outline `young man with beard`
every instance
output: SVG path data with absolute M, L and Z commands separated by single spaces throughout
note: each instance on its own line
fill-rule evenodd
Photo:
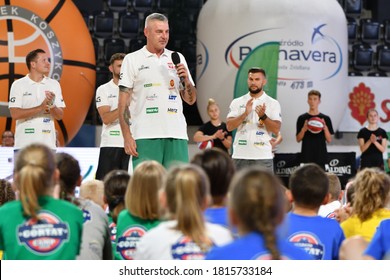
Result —
M 118 83 L 121 66 L 125 55 L 124 53 L 116 53 L 111 56 L 109 69 L 112 73 L 112 79 L 106 83 L 97 88 L 96 95 L 96 106 L 103 123 L 101 136 L 100 151 L 97 171 L 96 172 L 96 180 L 103 180 L 105 175 L 112 170 L 120 169 L 127 171 L 130 157 L 124 150 L 124 142 L 119 121 L 118 105 L 119 91 Z
M 263 89 L 267 81 L 265 70 L 257 67 L 251 67 L 248 72 L 248 77 L 247 81 L 249 90 L 247 94 L 235 99 L 231 102 L 227 119 L 227 129 L 230 131 L 237 129 L 233 145 L 233 153 L 232 157 L 238 170 L 248 166 L 257 165 L 262 166 L 273 173 L 273 158 L 271 140 L 273 134 L 278 136 L 280 129 L 282 120 L 281 115 L 281 110 L 279 102 L 266 94 Z

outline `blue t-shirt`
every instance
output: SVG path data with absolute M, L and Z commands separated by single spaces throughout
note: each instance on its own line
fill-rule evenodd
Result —
M 378 259 L 383 259 L 385 256 L 390 254 L 390 219 L 389 219 L 382 221 L 376 231 L 370 243 L 364 253 L 366 255 L 372 256 L 373 258 Z
M 265 246 L 265 242 L 263 237 L 260 233 L 252 232 L 239 238 L 224 246 L 212 248 L 206 256 L 206 260 L 252 260 L 259 259 L 268 260 L 272 258 L 270 253 Z M 281 255 L 281 259 L 306 260 L 311 260 L 312 258 L 309 254 L 280 238 L 277 238 L 277 247 Z
M 229 228 L 228 218 L 227 211 L 227 207 L 221 207 L 219 208 L 208 208 L 204 211 L 204 215 L 206 220 L 207 221 L 214 224 L 218 224 L 226 228 Z
M 339 259 L 339 251 L 341 244 L 345 238 L 343 231 L 337 221 L 319 216 L 303 216 L 289 212 L 286 218 L 287 227 L 288 231 L 287 236 L 287 240 L 296 246 L 303 249 L 311 255 L 312 255 L 314 259 L 321 260 L 335 260 Z

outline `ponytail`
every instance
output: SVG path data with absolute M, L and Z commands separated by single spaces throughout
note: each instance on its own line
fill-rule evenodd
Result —
M 177 220 L 177 225 L 176 229 L 182 232 L 186 236 L 190 237 L 201 249 L 203 251 L 207 251 L 211 245 L 211 241 L 207 236 L 202 206 L 209 193 L 209 182 L 203 170 L 193 165 L 185 165 L 187 166 L 178 167 L 171 172 L 168 176 L 166 187 L 167 199 L 169 210 L 175 217 Z
M 262 235 L 264 239 L 264 246 L 267 248 L 273 259 L 280 259 L 280 253 L 277 247 L 276 228 L 281 222 L 283 218 L 285 210 L 285 197 L 280 183 L 274 175 L 262 169 L 251 168 L 239 172 L 230 185 L 230 206 L 234 211 L 239 220 L 244 231 L 251 232 L 256 232 Z
M 24 215 L 32 217 L 34 219 L 38 219 L 37 213 L 40 208 L 38 198 L 42 195 L 47 194 L 50 188 L 54 187 L 54 184 L 52 180 L 55 169 L 54 155 L 48 147 L 40 144 L 31 144 L 19 152 L 15 166 L 15 178 L 16 184 L 20 191 L 20 198 L 22 205 Z

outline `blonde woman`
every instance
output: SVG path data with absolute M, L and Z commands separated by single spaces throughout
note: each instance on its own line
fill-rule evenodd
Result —
M 221 226 L 205 222 L 203 212 L 207 206 L 210 198 L 208 177 L 198 166 L 192 165 L 182 165 L 171 169 L 167 176 L 167 178 L 161 198 L 162 207 L 166 209 L 170 220 L 161 223 L 155 228 L 147 232 L 138 245 L 135 259 L 162 260 L 176 260 L 203 259 L 208 250 L 215 245 L 219 246 L 231 241 L 231 235 L 229 231 Z
M 389 199 L 390 181 L 390 177 L 380 170 L 375 168 L 366 168 L 358 172 L 353 183 L 354 188 L 355 188 L 352 214 L 353 215 L 340 224 L 344 232 L 346 238 L 358 235 L 362 236 L 368 243 L 371 240 L 378 226 L 382 220 L 390 218 L 390 210 L 386 209 L 385 207 Z
M 166 172 L 163 166 L 156 161 L 145 161 L 139 164 L 134 171 L 125 194 L 125 201 L 126 209 L 119 214 L 117 225 L 116 247 L 115 258 L 117 259 L 132 260 L 137 249 L 137 244 L 145 233 L 156 226 L 160 223 L 160 218 L 158 198 L 159 191 L 162 187 Z
M 202 125 L 194 135 L 192 139 L 196 142 L 213 141 L 213 146 L 223 150 L 228 153 L 230 150 L 232 143 L 232 133 L 227 130 L 225 122 L 221 121 L 220 116 L 220 110 L 218 105 L 214 99 L 210 98 L 208 102 L 207 108 L 207 112 L 210 118 L 208 122 Z

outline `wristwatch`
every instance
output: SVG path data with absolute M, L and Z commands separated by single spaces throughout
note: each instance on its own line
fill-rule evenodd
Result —
M 263 116 L 259 117 L 259 122 L 261 120 L 262 121 L 266 120 L 268 117 L 266 114 L 263 114 Z

